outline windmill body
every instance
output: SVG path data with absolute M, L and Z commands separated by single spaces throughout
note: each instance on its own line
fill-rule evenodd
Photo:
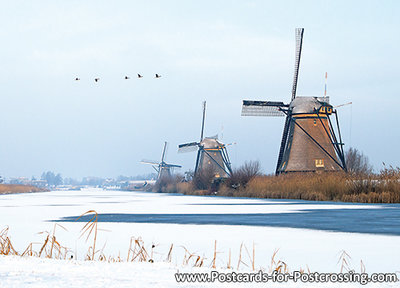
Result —
M 214 171 L 215 178 L 227 178 L 229 175 L 230 166 L 229 159 L 226 158 L 227 154 L 225 145 L 221 142 L 214 138 L 209 138 L 205 137 L 200 143 L 201 148 L 199 151 L 199 159 L 196 170 L 198 172 L 204 170 L 210 170 Z
M 301 97 L 296 95 L 298 75 L 300 62 L 304 29 L 298 28 L 296 31 L 296 53 L 295 70 L 291 101 L 288 105 L 283 102 L 271 101 L 256 101 L 244 100 L 242 108 L 242 116 L 268 116 L 277 117 L 281 116 L 286 117 L 281 143 L 276 170 L 276 174 L 295 172 L 339 171 L 346 170 L 343 148 L 337 115 L 337 111 L 329 103 L 329 97 Z M 335 132 L 334 126 L 330 118 L 333 114 L 335 116 L 336 129 L 338 133 L 338 138 Z
M 203 117 L 200 141 L 198 142 L 194 142 L 178 145 L 178 152 L 189 152 L 197 149 L 197 155 L 195 169 L 194 173 L 195 175 L 203 171 L 210 171 L 214 174 L 214 178 L 226 178 L 230 175 L 232 171 L 229 157 L 227 152 L 226 145 L 217 139 L 217 136 L 211 137 L 203 137 L 204 133 L 205 113 L 206 106 L 206 102 L 204 100 L 203 105 Z
M 343 169 L 335 149 L 336 142 L 332 141 L 333 134 L 330 128 L 330 124 L 329 117 L 332 113 L 333 109 L 324 97 L 296 97 L 289 106 L 291 113 L 287 138 L 283 152 L 282 158 L 278 165 L 277 170 L 278 174 L 286 172 L 310 172 L 323 170 L 326 171 L 338 171 Z

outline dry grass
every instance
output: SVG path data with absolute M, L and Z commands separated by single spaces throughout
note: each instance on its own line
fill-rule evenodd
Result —
M 39 188 L 35 186 L 25 185 L 4 184 L 0 184 L 0 194 L 9 194 L 26 193 L 39 192 L 48 191 L 47 189 L 43 188 Z
M 39 257 L 63 260 L 67 260 L 67 255 L 70 250 L 62 245 L 56 238 L 56 228 L 60 227 L 65 230 L 63 226 L 56 224 L 51 232 L 42 232 L 38 233 L 46 236 L 43 243 L 30 243 L 22 253 L 17 252 L 14 248 L 8 235 L 9 228 L 7 227 L 0 231 L 0 255 L 12 255 L 26 257 Z M 89 221 L 85 224 L 81 230 L 81 237 L 86 235 L 87 242 L 92 236 L 93 244 L 89 247 L 85 260 L 92 261 L 106 261 L 110 263 L 119 262 L 124 262 L 123 258 L 119 255 L 115 257 L 110 256 L 106 257 L 102 251 L 96 251 L 96 244 L 98 228 L 97 225 L 97 212 L 93 210 L 89 210 L 81 215 L 80 217 L 93 214 Z M 159 254 L 155 252 L 156 245 L 153 242 L 148 250 L 144 242 L 141 238 L 131 237 L 127 255 L 125 262 L 146 262 L 155 263 L 154 254 Z M 256 263 L 255 265 L 256 252 L 254 242 L 253 244 L 251 254 L 244 243 L 241 243 L 238 258 L 237 271 L 242 265 L 256 272 Z M 180 246 L 184 253 L 182 264 L 183 266 L 198 267 L 204 267 L 206 257 L 189 251 L 186 247 Z M 277 256 L 279 249 L 273 252 L 268 270 L 261 267 L 257 269 L 271 272 L 289 273 L 289 265 Z M 340 266 L 340 272 L 354 270 L 351 266 L 350 261 L 351 257 L 344 250 L 339 253 L 338 263 Z M 217 251 L 217 241 L 215 240 L 212 260 L 208 267 L 214 269 L 218 269 L 217 260 L 217 254 L 222 253 Z M 161 262 L 171 263 L 174 245 L 172 243 L 168 250 L 167 256 L 164 258 L 160 255 L 164 260 L 158 260 Z M 225 268 L 232 269 L 231 260 L 232 262 L 231 248 L 229 251 Z M 365 273 L 366 269 L 362 260 L 360 262 L 360 271 Z M 38 251 L 34 251 L 33 244 L 39 244 L 40 248 Z M 247 257 L 247 261 L 243 257 L 243 251 L 246 251 Z M 307 265 L 307 269 L 310 274 L 311 272 Z M 299 271 L 304 271 L 300 266 Z M 220 256 L 219 259 L 225 258 Z M 150 254 L 146 251 L 151 251 Z
M 65 230 L 66 230 L 64 227 L 59 224 L 55 223 L 54 227 L 52 232 L 41 232 L 38 234 L 42 234 L 46 235 L 46 237 L 42 246 L 38 254 L 38 257 L 45 255 L 46 258 L 65 259 L 68 251 L 68 249 L 60 244 L 56 239 L 55 232 L 56 232 L 56 228 L 57 226 Z M 26 250 L 25 250 L 29 256 L 33 256 L 34 253 L 32 249 L 33 243 L 31 243 Z M 24 255 L 25 252 L 22 254 Z
M 93 240 L 93 245 L 89 247 L 86 260 L 94 260 L 95 258 L 95 254 L 99 251 L 96 251 L 96 244 L 97 236 L 98 228 L 97 230 L 98 218 L 98 213 L 94 210 L 89 210 L 78 217 L 75 221 L 76 221 L 85 215 L 92 214 L 93 214 L 92 218 L 87 222 L 81 230 L 81 234 L 80 238 L 86 234 L 87 236 L 86 241 L 88 241 L 90 236 L 94 233 Z
M 258 177 L 252 180 L 245 189 L 239 190 L 234 196 L 265 198 L 294 199 L 299 199 L 321 201 L 339 201 L 350 202 L 373 203 L 400 203 L 400 172 L 390 175 L 383 173 L 377 175 L 361 176 L 338 173 L 326 174 L 282 175 L 277 177 L 273 176 L 268 176 Z
M 386 167 L 378 174 L 350 174 L 342 173 L 300 174 L 286 174 L 278 176 L 259 176 L 252 178 L 246 186 L 233 187 L 229 186 L 230 181 L 226 181 L 225 185 L 221 185 L 217 193 L 207 190 L 196 190 L 194 186 L 189 183 L 177 183 L 176 192 L 193 195 L 214 195 L 232 197 L 268 198 L 283 199 L 298 199 L 318 201 L 337 201 L 367 203 L 400 203 L 400 168 Z

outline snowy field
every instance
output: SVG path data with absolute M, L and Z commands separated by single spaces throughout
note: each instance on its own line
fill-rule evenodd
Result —
M 391 212 L 400 209 L 395 205 L 358 205 L 343 203 L 318 203 L 305 201 L 248 199 L 186 196 L 163 194 L 90 189 L 82 191 L 57 191 L 41 193 L 0 195 L 0 228 L 9 227 L 9 236 L 16 250 L 22 252 L 32 241 L 37 251 L 46 236 L 37 232 L 53 230 L 55 222 L 61 224 L 67 231 L 58 227 L 55 234 L 60 244 L 69 248 L 74 260 L 66 261 L 31 258 L 0 257 L 0 287 L 149 287 L 192 287 L 205 286 L 209 287 L 230 286 L 226 284 L 193 284 L 186 286 L 175 282 L 174 273 L 178 271 L 210 271 L 216 239 L 217 245 L 216 267 L 222 271 L 227 267 L 230 250 L 233 269 L 237 268 L 240 246 L 243 242 L 242 261 L 238 271 L 250 271 L 253 246 L 255 253 L 255 268 L 268 271 L 274 251 L 279 249 L 274 261 L 283 260 L 291 271 L 308 268 L 313 272 L 340 272 L 341 264 L 339 257 L 342 250 L 349 254 L 349 267 L 357 272 L 361 271 L 361 260 L 367 273 L 380 272 L 395 272 L 400 270 L 399 232 L 400 228 L 398 214 Z M 126 259 L 131 237 L 141 237 L 148 251 L 155 245 L 153 258 L 156 263 L 112 263 L 83 261 L 90 243 L 79 237 L 83 222 L 60 220 L 73 219 L 89 210 L 96 210 L 99 214 L 99 232 L 96 246 L 108 257 Z M 296 216 L 306 214 L 327 220 L 328 214 L 338 218 L 338 211 L 351 212 L 346 223 L 341 220 L 336 226 L 329 222 L 334 231 L 325 231 L 318 229 L 288 228 L 284 220 L 283 227 L 270 227 L 268 221 L 264 225 L 236 225 L 215 221 L 220 216 L 237 214 L 244 215 L 237 223 L 248 216 L 271 215 L 280 221 L 290 214 L 295 216 L 303 227 L 315 228 L 312 219 Z M 396 224 L 388 230 L 380 229 L 378 233 L 348 233 L 346 226 L 369 227 L 358 223 L 367 220 L 357 217 L 365 212 L 370 212 L 388 210 L 387 214 L 372 214 L 371 231 L 375 231 L 373 226 L 385 226 L 386 221 Z M 203 269 L 183 265 L 185 249 L 205 258 Z M 186 214 L 194 215 L 202 223 L 202 214 L 214 224 L 179 224 Z M 275 286 L 269 283 L 261 287 L 299 287 L 294 283 Z M 399 287 L 395 284 L 368 284 L 367 287 Z M 131 215 L 130 219 L 118 222 L 120 213 Z M 171 263 L 164 262 L 173 243 Z M 105 221 L 116 214 L 115 222 L 101 222 L 103 214 Z M 342 287 L 338 285 L 324 284 L 324 287 Z M 343 287 L 358 287 L 358 284 L 347 284 Z M 309 284 L 301 287 L 321 287 Z M 255 284 L 243 285 L 249 287 Z M 256 218 L 260 221 L 265 218 Z

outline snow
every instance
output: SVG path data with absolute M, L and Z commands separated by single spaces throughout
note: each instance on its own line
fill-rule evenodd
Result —
M 37 288 L 50 287 L 88 287 L 167 287 L 272 287 L 286 287 L 290 288 L 299 287 L 299 284 L 291 282 L 285 283 L 222 283 L 218 282 L 210 283 L 176 283 L 174 275 L 177 271 L 181 272 L 210 273 L 211 269 L 207 268 L 195 268 L 189 269 L 175 266 L 169 263 L 133 263 L 131 262 L 113 263 L 94 261 L 69 261 L 49 259 L 43 259 L 32 257 L 23 258 L 15 256 L 0 256 L 0 287 L 9 288 L 16 287 Z M 396 283 L 379 284 L 373 283 L 363 286 L 357 283 L 324 283 L 323 287 L 344 287 L 348 288 L 359 287 L 399 287 Z M 301 287 L 321 287 L 320 283 L 302 283 Z M 228 272 L 227 270 L 221 270 L 221 271 Z
M 80 222 L 59 222 L 67 231 L 57 227 L 55 235 L 62 245 L 70 248 L 69 254 L 74 255 L 74 261 L 4 256 L 0 257 L 0 287 L 150 287 L 203 287 L 199 284 L 177 285 L 173 274 L 178 270 L 196 271 L 200 269 L 182 265 L 185 252 L 184 247 L 192 253 L 206 258 L 204 267 L 200 271 L 210 271 L 210 266 L 213 256 L 215 239 L 217 243 L 217 254 L 216 263 L 219 271 L 227 266 L 230 250 L 232 257 L 232 265 L 236 270 L 240 246 L 243 242 L 251 255 L 254 243 L 256 269 L 262 268 L 269 269 L 272 254 L 276 249 L 280 249 L 275 260 L 281 260 L 288 264 L 291 271 L 302 268 L 320 272 L 340 272 L 339 254 L 344 250 L 351 256 L 350 266 L 359 273 L 361 259 L 368 273 L 377 272 L 394 272 L 400 270 L 400 251 L 398 247 L 400 236 L 334 232 L 304 229 L 252 226 L 224 225 L 193 225 L 146 223 L 98 223 L 99 231 L 96 245 L 108 257 L 120 257 L 126 260 L 130 237 L 140 237 L 144 241 L 147 251 L 151 251 L 151 245 L 155 243 L 154 256 L 155 263 L 115 263 L 83 261 L 91 241 L 85 242 L 85 237 L 80 237 L 80 230 L 84 224 Z M 95 210 L 99 213 L 157 213 L 161 214 L 188 213 L 205 214 L 216 213 L 291 213 L 304 210 L 317 209 L 380 209 L 380 205 L 321 204 L 309 202 L 293 205 L 286 201 L 209 197 L 183 196 L 140 192 L 106 191 L 95 189 L 81 191 L 57 191 L 38 193 L 4 195 L 0 196 L 0 229 L 9 225 L 9 235 L 16 250 L 22 252 L 32 241 L 37 251 L 44 240 L 44 235 L 37 232 L 50 231 L 54 228 L 54 223 L 49 221 L 63 217 L 80 215 L 89 210 Z M 171 243 L 174 245 L 171 264 L 165 262 Z M 248 266 L 251 262 L 247 253 L 244 249 L 241 256 Z M 369 283 L 366 287 L 398 287 L 393 284 L 373 286 Z M 203 284 L 207 287 L 224 287 L 228 285 L 213 283 L 212 286 Z M 267 203 L 269 201 L 275 205 L 249 205 L 259 203 Z M 360 287 L 355 284 L 348 284 L 343 287 Z M 243 263 L 239 270 L 249 270 Z M 287 284 L 276 287 L 299 287 Z M 326 284 L 324 287 L 342 287 Z M 242 287 L 238 283 L 234 287 Z

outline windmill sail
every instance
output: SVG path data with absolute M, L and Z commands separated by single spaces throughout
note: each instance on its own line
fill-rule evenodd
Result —
M 182 166 L 180 165 L 170 164 L 166 164 L 165 162 L 164 166 L 166 167 L 175 168 L 182 168 Z
M 243 100 L 242 111 L 242 116 L 264 116 L 281 117 L 285 116 L 285 114 L 282 110 L 287 108 L 289 105 L 284 104 L 283 102 L 265 101 L 259 101 Z
M 296 42 L 296 51 L 295 58 L 294 75 L 292 89 L 292 93 L 291 100 L 293 101 L 296 97 L 298 79 L 300 64 L 301 55 L 302 47 L 303 40 L 304 28 L 297 28 L 295 32 Z M 292 121 L 291 116 L 291 111 L 289 110 L 286 116 L 285 123 L 282 135 L 281 143 L 278 158 L 276 170 L 276 174 L 278 174 L 281 168 L 283 163 L 282 163 L 284 151 L 288 148 L 287 146 L 289 141 L 288 137 L 290 136 L 289 130 Z
M 183 153 L 196 151 L 198 149 L 199 143 L 197 142 L 192 142 L 190 143 L 180 144 L 178 147 L 178 153 Z
M 159 165 L 159 162 L 154 161 L 150 160 L 146 160 L 144 159 L 139 162 L 143 164 L 155 165 Z
M 164 163 L 166 151 L 167 149 L 167 142 L 165 141 L 163 150 L 161 159 L 161 163 Z
M 305 28 L 297 28 L 295 33 L 296 35 L 296 54 L 294 72 L 294 76 L 292 88 L 292 96 L 291 101 L 292 99 L 293 101 L 296 96 L 299 71 L 300 63 L 302 48 L 304 29 Z
M 203 140 L 204 132 L 205 119 L 206 107 L 206 101 L 203 101 L 203 110 L 202 123 L 201 132 L 200 143 Z

